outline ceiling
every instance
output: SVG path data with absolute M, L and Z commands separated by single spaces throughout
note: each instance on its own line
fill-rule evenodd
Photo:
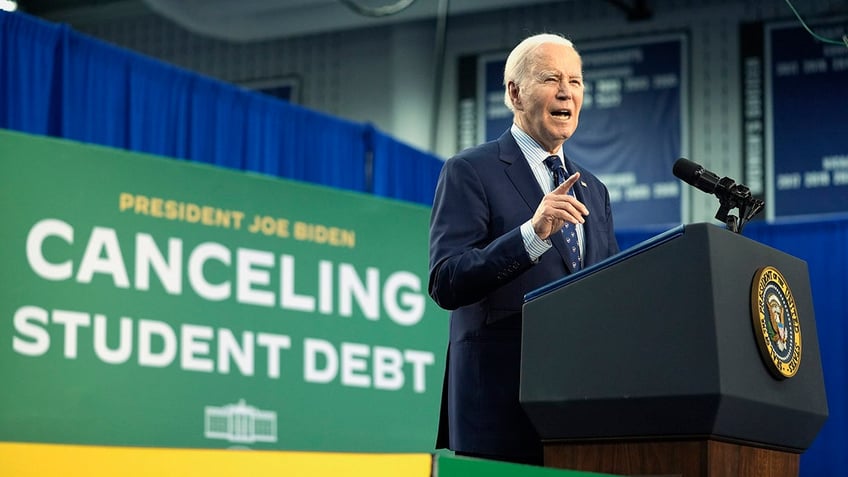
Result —
M 571 0 L 237 0 L 18 0 L 20 10 L 52 20 L 73 24 L 97 18 L 101 21 L 111 15 L 153 11 L 197 34 L 229 41 L 242 42 L 296 36 L 430 18 L 436 18 L 440 7 L 448 9 L 448 16 L 532 4 Z M 361 10 L 372 11 L 381 7 L 402 7 L 409 4 L 398 13 L 382 16 L 362 15 Z M 353 11 L 358 6 L 360 13 Z

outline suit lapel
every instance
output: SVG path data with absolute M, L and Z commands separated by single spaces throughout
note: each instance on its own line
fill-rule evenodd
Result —
M 500 147 L 500 160 L 506 164 L 505 169 L 506 174 L 528 207 L 534 212 L 543 196 L 543 193 L 520 149 L 508 129 L 498 140 Z
M 581 177 L 573 187 L 575 193 L 575 197 L 581 202 L 591 208 L 591 205 L 588 200 L 591 196 L 589 187 L 583 178 L 584 172 L 564 155 L 564 159 L 565 165 L 570 174 L 579 171 L 581 172 Z M 593 243 L 592 236 L 594 229 L 593 224 L 597 216 L 590 213 L 585 219 L 583 226 L 584 238 L 584 247 L 583 260 L 584 266 L 593 262 L 589 260 L 590 246 Z
M 575 197 L 582 202 L 584 202 L 585 195 L 584 194 L 588 193 L 587 188 L 588 187 L 584 179 L 581 177 L 578 181 L 572 188 L 575 194 Z M 574 163 L 569 160 L 567 156 L 563 155 L 565 167 L 568 175 L 574 174 L 576 172 L 581 172 L 581 176 L 583 175 L 583 171 L 580 170 Z

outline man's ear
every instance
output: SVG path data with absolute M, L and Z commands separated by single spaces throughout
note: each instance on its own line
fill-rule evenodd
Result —
M 509 81 L 507 85 L 508 90 L 510 99 L 515 110 L 523 110 L 519 92 L 519 86 L 513 81 Z

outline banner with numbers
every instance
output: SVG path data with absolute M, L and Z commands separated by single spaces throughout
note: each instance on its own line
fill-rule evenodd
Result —
M 808 215 L 844 213 L 848 202 L 848 135 L 846 131 L 846 114 L 848 107 L 848 45 L 820 42 L 796 22 L 765 25 L 765 60 L 766 176 L 770 186 L 766 190 L 766 209 L 769 219 Z M 810 23 L 810 28 L 820 37 L 838 41 L 848 33 L 848 18 Z

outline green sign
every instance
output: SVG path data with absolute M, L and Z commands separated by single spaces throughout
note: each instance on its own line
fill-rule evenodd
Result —
M 426 297 L 428 208 L 338 190 L 72 142 L 0 131 L 0 259 L 3 263 L 0 314 L 0 441 L 206 448 L 234 447 L 369 452 L 425 451 L 433 448 L 444 362 L 448 317 Z

